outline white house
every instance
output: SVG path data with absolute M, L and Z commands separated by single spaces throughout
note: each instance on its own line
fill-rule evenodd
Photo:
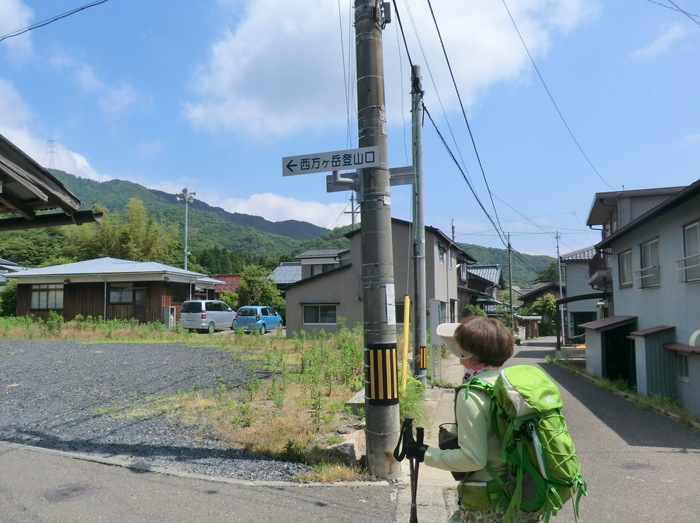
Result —
M 660 394 L 679 401 L 694 413 L 700 414 L 700 180 L 683 189 L 666 191 L 665 197 L 640 215 L 621 224 L 609 222 L 604 225 L 605 237 L 595 248 L 610 259 L 611 265 L 609 286 L 612 292 L 609 317 L 580 325 L 586 329 L 587 370 L 599 376 L 625 379 L 636 386 L 639 393 L 646 395 Z M 609 218 L 620 216 L 610 212 Z

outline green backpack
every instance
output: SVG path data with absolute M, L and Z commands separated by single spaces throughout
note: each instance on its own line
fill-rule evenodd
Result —
M 493 385 L 476 377 L 457 388 L 477 389 L 485 391 L 492 397 L 491 408 L 493 426 L 502 442 L 501 461 L 507 465 L 507 478 L 501 477 L 490 467 L 486 467 L 500 488 L 494 496 L 499 507 L 508 507 L 503 521 L 507 523 L 518 510 L 543 514 L 546 522 L 560 510 L 566 501 L 573 498 L 574 514 L 578 518 L 578 504 L 582 495 L 587 495 L 586 484 L 580 473 L 580 464 L 564 418 L 560 412 L 563 403 L 557 386 L 537 367 L 526 365 L 517 365 L 502 369 Z

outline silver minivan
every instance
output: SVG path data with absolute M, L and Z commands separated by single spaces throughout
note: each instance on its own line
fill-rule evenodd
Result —
M 236 317 L 236 313 L 229 305 L 222 301 L 218 300 L 188 300 L 183 303 L 179 323 L 182 328 L 212 333 L 218 331 L 231 329 L 233 322 Z

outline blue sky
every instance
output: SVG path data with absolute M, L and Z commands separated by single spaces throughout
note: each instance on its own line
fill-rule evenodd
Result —
M 186 187 L 212 205 L 273 220 L 300 219 L 330 228 L 349 223 L 349 193 L 326 193 L 324 174 L 282 177 L 282 157 L 357 148 L 354 42 L 351 0 L 290 1 L 286 0 L 111 0 L 0 43 L 0 132 L 42 164 L 95 180 L 125 179 L 174 194 Z M 480 200 L 520 252 L 555 255 L 557 230 L 562 254 L 594 244 L 600 235 L 584 225 L 596 192 L 691 184 L 700 177 L 700 16 L 689 0 L 673 1 L 691 17 L 677 10 L 669 0 L 624 0 L 431 0 L 492 196 L 488 192 L 469 137 L 426 0 L 396 0 L 413 62 L 421 66 L 427 107 L 474 186 Z M 424 151 L 426 223 L 454 235 L 457 242 L 504 247 L 427 119 Z M 390 166 L 410 165 L 410 68 L 395 15 L 383 34 Z M 85 0 L 1 0 L 0 35 L 5 35 L 90 3 Z M 392 188 L 392 215 L 405 219 L 412 217 L 409 188 Z M 548 89 L 544 88 L 503 5 L 508 8 Z

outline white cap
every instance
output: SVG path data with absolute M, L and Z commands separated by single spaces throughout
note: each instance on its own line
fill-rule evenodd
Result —
M 460 324 L 458 323 L 443 323 L 438 325 L 437 329 L 437 333 L 444 343 L 449 351 L 460 359 L 467 359 L 472 357 L 472 353 L 470 353 L 461 348 L 461 347 L 454 337 L 455 331 Z

